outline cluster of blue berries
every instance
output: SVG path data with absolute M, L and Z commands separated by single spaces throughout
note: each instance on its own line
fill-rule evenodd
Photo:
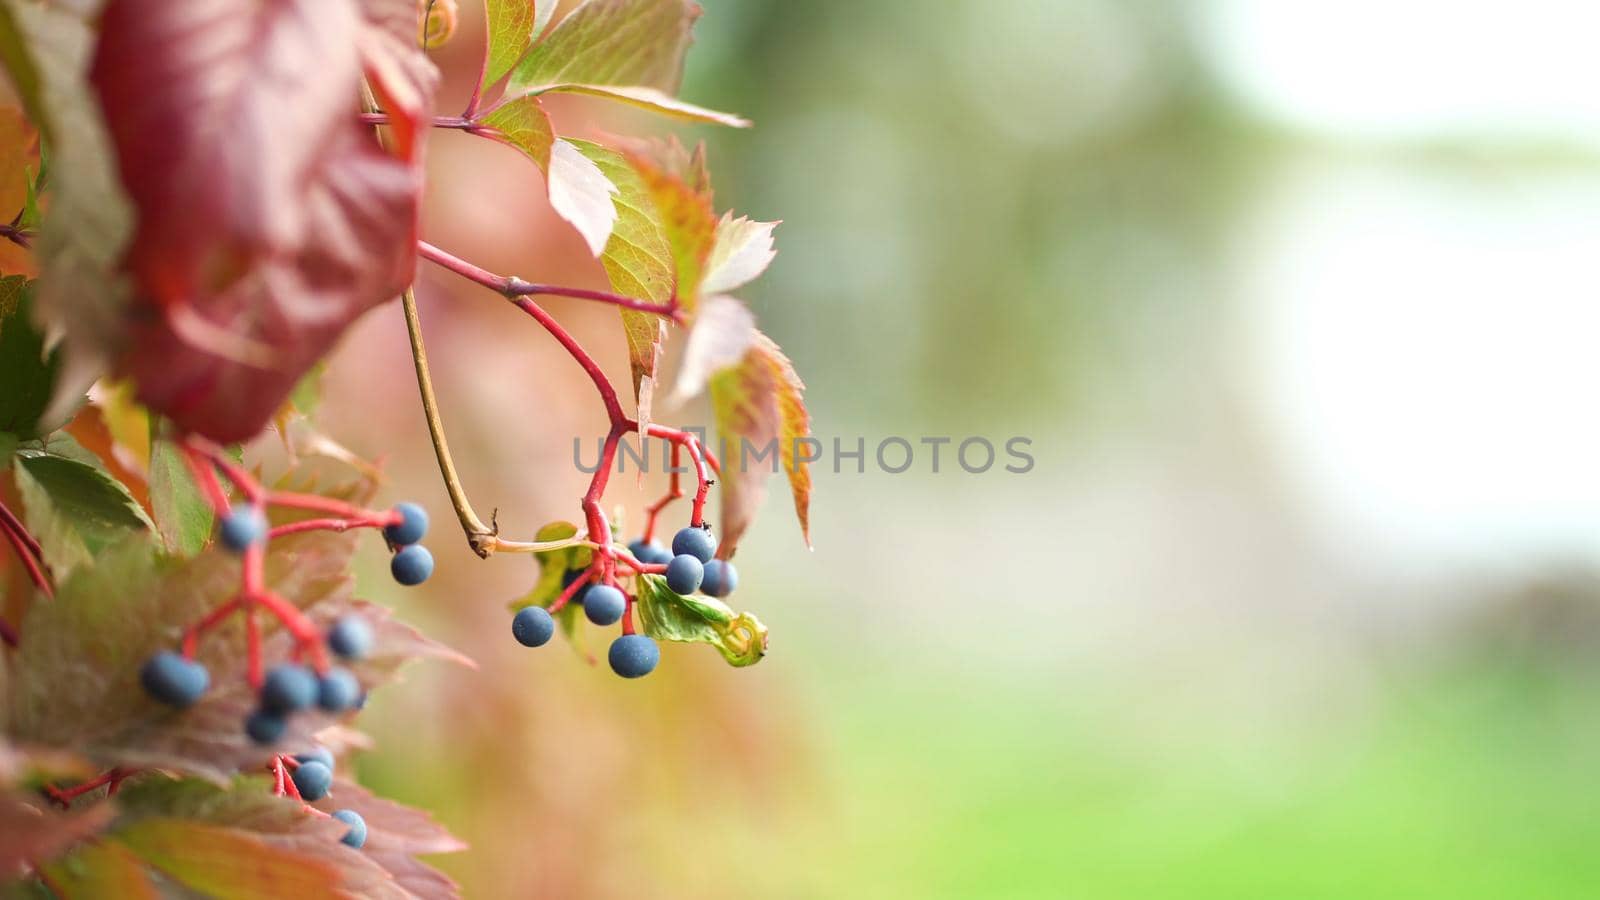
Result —
M 320 677 L 309 668 L 300 664 L 286 663 L 273 667 L 265 676 L 259 694 L 259 707 L 246 719 L 245 732 L 258 743 L 269 744 L 277 740 L 286 728 L 288 714 L 315 706 L 330 712 L 342 712 L 360 706 L 364 700 L 362 688 L 352 673 L 341 667 L 331 667 Z M 175 708 L 187 708 L 199 700 L 209 686 L 209 675 L 202 663 L 171 651 L 161 651 L 150 658 L 140 670 L 142 688 L 153 698 Z M 373 640 L 372 627 L 363 619 L 349 615 L 335 622 L 326 641 L 336 655 L 347 660 L 361 659 L 370 651 Z
M 286 729 L 289 715 L 315 706 L 333 714 L 360 707 L 364 700 L 362 688 L 352 673 L 343 667 L 332 666 L 320 677 L 309 667 L 295 663 L 282 663 L 267 672 L 258 694 L 259 707 L 246 718 L 245 730 L 250 738 L 259 744 L 271 744 L 277 741 Z M 335 622 L 327 637 L 328 646 L 339 657 L 346 660 L 360 660 L 370 651 L 373 639 L 371 628 L 365 620 L 354 616 L 347 616 Z
M 634 540 L 628 549 L 639 562 L 667 566 L 666 579 L 669 588 L 682 596 L 699 591 L 715 597 L 725 597 L 737 587 L 737 573 L 731 563 L 713 558 L 717 543 L 708 528 L 689 526 L 674 535 L 670 551 L 653 542 Z M 649 674 L 660 662 L 659 646 L 648 636 L 636 633 L 621 635 L 613 641 L 608 651 L 608 662 L 615 673 L 625 678 L 637 678 Z M 626 599 L 621 590 L 611 585 L 586 584 L 568 601 L 582 606 L 588 619 L 596 625 L 609 626 L 620 620 L 626 608 Z M 522 608 L 513 618 L 512 629 L 515 639 L 524 646 L 541 647 L 554 635 L 555 623 L 547 609 L 537 606 Z M 569 570 L 563 577 L 563 586 L 568 587 L 586 574 L 584 569 Z
M 384 536 L 395 552 L 391 562 L 391 574 L 398 583 L 408 586 L 420 585 L 430 577 L 434 568 L 434 561 L 430 552 L 418 542 L 426 535 L 429 524 L 428 514 L 420 505 L 409 502 L 401 502 L 393 508 L 401 515 L 401 522 L 384 527 Z
M 313 802 L 326 797 L 332 787 L 334 758 L 328 750 L 319 747 L 307 753 L 297 754 L 293 757 L 297 764 L 290 774 L 297 792 L 304 801 Z M 363 817 L 353 810 L 343 809 L 331 813 L 332 817 L 346 824 L 348 829 L 341 839 L 342 843 L 357 849 L 363 846 L 367 837 L 367 827 Z

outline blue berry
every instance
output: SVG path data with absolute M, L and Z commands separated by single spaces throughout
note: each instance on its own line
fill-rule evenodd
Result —
M 656 542 L 640 539 L 632 542 L 628 545 L 629 551 L 641 562 L 649 564 L 664 564 L 670 561 L 673 554 Z
M 332 783 L 333 774 L 331 769 L 319 761 L 306 761 L 296 767 L 292 773 L 293 782 L 302 799 L 308 801 L 316 801 L 327 795 Z
M 373 642 L 373 634 L 370 624 L 363 618 L 351 615 L 343 617 L 336 621 L 330 630 L 327 639 L 328 646 L 340 657 L 352 660 L 361 659 L 369 653 Z
M 332 813 L 332 817 L 347 824 L 350 828 L 341 839 L 342 843 L 359 850 L 364 844 L 367 838 L 367 826 L 362 816 L 354 811 L 347 809 L 341 809 Z
M 227 549 L 237 553 L 242 553 L 251 546 L 264 540 L 267 532 L 267 522 L 260 508 L 253 505 L 233 507 L 222 519 L 219 529 L 219 536 L 222 543 Z
M 271 712 L 282 714 L 307 708 L 317 701 L 319 690 L 318 679 L 311 670 L 302 665 L 285 663 L 268 670 L 260 691 L 261 709 Z
M 431 576 L 434 566 L 434 562 L 430 552 L 421 545 L 414 544 L 402 547 L 396 553 L 391 562 L 391 572 L 396 581 L 403 585 L 412 586 L 421 584 Z
M 287 721 L 282 714 L 263 709 L 253 712 L 245 721 L 245 732 L 256 743 L 266 745 L 274 743 L 282 736 L 287 726 Z
M 626 600 L 622 592 L 614 586 L 606 585 L 595 585 L 588 592 L 584 606 L 586 617 L 596 625 L 607 626 L 616 623 L 622 616 L 625 609 Z
M 324 710 L 331 712 L 340 712 L 354 708 L 362 695 L 361 685 L 348 669 L 333 667 L 318 680 L 318 705 Z
M 401 502 L 392 509 L 402 517 L 400 523 L 388 525 L 384 529 L 384 534 L 387 540 L 397 546 L 416 544 L 426 535 L 429 524 L 429 518 L 425 510 L 415 502 Z
M 668 588 L 680 595 L 687 595 L 696 591 L 701 585 L 704 574 L 704 567 L 700 559 L 688 554 L 681 554 L 674 557 L 667 567 L 665 575 Z
M 659 662 L 659 649 L 656 643 L 647 636 L 640 634 L 622 635 L 612 642 L 608 654 L 608 660 L 614 672 L 625 678 L 637 678 L 649 674 Z
M 335 768 L 335 762 L 333 754 L 326 747 L 317 747 L 304 753 L 294 755 L 294 759 L 299 763 L 317 762 L 321 763 L 331 771 Z
M 140 678 L 144 690 L 153 698 L 161 702 L 180 709 L 193 705 L 203 694 L 209 685 L 209 674 L 202 664 L 170 651 L 161 651 L 150 658 L 141 669 Z
M 701 592 L 713 597 L 726 597 L 736 589 L 738 584 L 737 571 L 731 563 L 725 560 L 715 559 L 704 565 L 704 575 L 700 587 Z
M 674 535 L 671 546 L 674 556 L 687 555 L 693 556 L 702 564 L 712 559 L 716 548 L 716 541 L 708 528 L 690 526 L 682 529 Z
M 524 646 L 539 647 L 547 643 L 553 636 L 555 624 L 551 615 L 544 607 L 530 606 L 517 611 L 512 623 L 512 629 L 515 639 Z

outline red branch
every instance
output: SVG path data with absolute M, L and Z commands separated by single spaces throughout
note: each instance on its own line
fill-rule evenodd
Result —
M 418 241 L 418 253 L 422 257 L 510 299 L 529 296 L 549 295 L 597 301 L 633 310 L 665 316 L 676 321 L 681 321 L 681 307 L 676 297 L 664 304 L 647 301 L 602 291 L 527 282 L 515 276 L 498 275 L 468 262 L 424 241 Z
M 69 788 L 60 788 L 54 785 L 47 785 L 42 789 L 52 801 L 65 810 L 76 798 L 101 787 L 107 787 L 107 796 L 114 796 L 124 780 L 140 772 L 141 770 L 117 767 L 111 769 L 92 779 Z
M 48 597 L 54 597 L 52 583 L 44 569 L 42 551 L 38 541 L 31 535 L 23 524 L 4 504 L 0 502 L 0 528 L 13 548 L 35 586 Z M 14 640 L 8 640 L 10 644 L 16 645 Z

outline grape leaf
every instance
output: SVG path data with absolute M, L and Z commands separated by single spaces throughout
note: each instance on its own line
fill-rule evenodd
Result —
M 738 364 L 752 345 L 757 334 L 754 317 L 745 305 L 736 299 L 728 296 L 713 296 L 704 299 L 686 343 L 677 381 L 674 390 L 674 401 L 681 403 L 703 391 L 713 372 Z
M 789 480 L 802 533 L 809 547 L 809 506 L 811 487 L 809 464 L 800 461 L 797 452 L 799 439 L 809 437 L 810 418 L 803 401 L 803 385 L 789 360 L 772 340 L 759 332 L 738 364 L 718 370 L 710 379 L 710 395 L 717 426 L 723 441 L 724 465 L 719 556 L 730 558 L 764 497 L 768 472 L 751 459 L 737 460 L 745 440 L 760 454 L 773 442 Z
M 768 640 L 767 628 L 750 613 L 736 613 L 720 600 L 699 595 L 681 596 L 669 589 L 663 576 L 645 574 L 636 579 L 636 601 L 644 633 L 658 640 L 709 643 L 716 647 L 730 665 L 743 667 L 759 662 L 766 652 Z
M 593 158 L 579 151 L 574 142 L 558 139 L 551 146 L 547 179 L 549 199 L 554 210 L 578 230 L 594 255 L 599 256 L 607 247 L 618 221 L 618 210 L 611 200 L 620 190 Z
M 528 593 L 512 601 L 507 606 L 514 612 L 530 605 L 549 607 L 563 591 L 563 576 L 570 570 L 586 568 L 592 561 L 592 549 L 579 545 L 533 555 L 540 568 L 539 577 Z M 582 656 L 588 655 L 583 646 L 581 624 L 581 604 L 569 603 L 554 615 L 573 648 Z M 536 542 L 558 541 L 578 534 L 578 527 L 571 523 L 558 521 L 550 523 L 540 528 L 535 537 Z
M 111 818 L 111 809 L 101 806 L 72 811 L 59 811 L 45 806 L 38 791 L 18 792 L 0 794 L 0 880 L 29 863 L 52 859 L 75 843 L 100 831 Z
M 556 0 L 486 0 L 486 19 L 487 42 L 479 83 L 480 94 L 506 76 L 522 57 L 534 39 L 544 31 L 557 5 Z
M 381 106 L 389 114 L 389 129 L 394 138 L 387 147 L 402 160 L 417 161 L 421 158 L 423 139 L 428 132 L 433 99 L 440 77 L 437 69 L 420 46 L 423 27 L 423 5 L 416 0 L 357 0 L 365 24 L 360 30 L 360 52 L 363 71 Z
M 742 217 L 736 218 L 728 211 L 717 224 L 715 239 L 700 287 L 701 291 L 708 293 L 725 293 L 743 286 L 759 277 L 775 258 L 773 231 L 780 222 L 758 222 Z
M 123 332 L 122 317 L 128 290 L 116 271 L 133 226 L 133 210 L 116 175 L 114 158 L 98 104 L 83 76 L 96 41 L 94 22 L 99 3 L 31 2 L 0 0 L 0 53 L 31 118 L 48 139 L 51 171 L 64 174 L 53 180 L 50 215 L 45 218 L 35 249 L 43 273 L 38 298 L 41 313 L 66 335 L 64 369 L 58 381 L 68 404 L 104 371 Z
M 704 108 L 676 98 L 655 88 L 630 85 L 604 84 L 561 83 L 538 87 L 529 91 L 529 95 L 535 96 L 553 93 L 566 93 L 593 96 L 613 100 L 672 118 L 688 121 L 716 124 L 737 128 L 748 128 L 752 122 L 734 114 Z
M 615 228 L 600 258 L 614 292 L 663 304 L 671 299 L 676 281 L 673 247 L 661 222 L 660 214 L 644 180 L 623 155 L 593 143 L 573 140 L 573 145 L 594 163 L 618 190 L 614 199 L 617 216 Z M 637 418 L 646 425 L 650 417 L 649 387 L 653 384 L 665 333 L 665 322 L 657 315 L 622 308 L 621 313 L 629 355 L 631 379 L 642 407 Z
M 347 826 L 335 820 L 309 813 L 300 801 L 271 794 L 271 778 L 263 775 L 240 776 L 225 787 L 192 778 L 171 778 L 154 775 L 135 780 L 118 795 L 119 826 L 154 817 L 179 818 L 246 832 L 270 846 L 323 862 L 339 871 L 339 888 L 355 896 L 370 897 L 455 896 L 454 885 L 445 879 L 448 890 L 421 895 L 405 887 L 381 860 L 370 855 L 370 845 L 358 852 L 339 842 Z M 361 810 L 370 828 L 411 828 L 422 815 L 395 803 Z M 346 796 L 358 792 L 342 781 L 321 805 L 334 809 L 347 807 Z M 429 821 L 441 845 L 455 840 Z M 452 849 L 462 849 L 458 841 Z
M 101 17 L 102 34 L 90 70 L 140 223 L 123 262 L 136 288 L 116 368 L 137 380 L 141 400 L 187 429 L 227 443 L 248 438 L 263 428 L 302 375 L 361 312 L 398 294 L 413 276 L 420 175 L 414 131 L 431 91 L 414 45 L 397 45 L 397 20 L 414 42 L 416 5 L 392 0 L 286 0 L 263 7 L 252 0 L 209 0 L 178 5 L 160 0 L 110 0 Z M 397 157 L 385 151 L 352 114 L 351 104 L 364 70 L 390 104 Z
M 168 553 L 184 556 L 194 556 L 206 547 L 213 529 L 214 517 L 212 507 L 201 492 L 177 447 L 169 441 L 157 439 L 152 433 L 149 472 L 149 487 L 154 524 Z
M 636 85 L 676 91 L 682 76 L 684 56 L 690 43 L 692 25 L 701 12 L 699 6 L 690 0 L 587 0 L 558 23 L 512 70 L 507 91 L 514 94 L 527 87 L 571 83 L 598 85 Z
M 131 849 L 114 842 L 97 842 L 82 846 L 68 855 L 45 866 L 44 873 L 49 881 L 48 895 L 68 900 L 94 900 L 106 897 L 127 898 L 131 900 L 159 900 L 161 893 L 150 880 L 145 865 Z M 111 808 L 107 805 L 102 808 L 108 814 Z
M 265 900 L 323 898 L 335 900 L 346 895 L 338 889 L 339 872 L 326 863 L 277 848 L 245 832 L 175 819 L 149 819 L 118 831 L 115 840 L 167 878 L 202 894 L 230 898 L 261 898 Z
M 45 560 L 58 579 L 132 533 L 151 527 L 148 517 L 126 488 L 98 466 L 59 453 L 66 440 L 58 439 L 51 444 L 55 452 L 26 448 L 16 453 L 15 479 L 24 503 L 26 523 L 39 542 Z
M 552 144 L 555 138 L 549 117 L 536 97 L 525 96 L 498 106 L 479 120 L 480 127 L 491 129 L 490 136 L 520 150 L 544 170 L 550 171 Z M 614 189 L 601 189 L 593 192 L 604 194 L 607 202 Z M 609 237 L 610 229 L 609 223 L 605 230 Z M 557 211 L 566 219 L 567 214 Z
M 35 328 L 31 318 L 35 283 L 20 275 L 0 276 L 0 386 L 0 431 L 9 432 L 22 441 L 41 435 L 40 421 L 49 406 L 61 365 L 59 348 L 46 352 L 44 335 Z

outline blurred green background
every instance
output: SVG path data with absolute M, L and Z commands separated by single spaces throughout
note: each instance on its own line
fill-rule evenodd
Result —
M 508 639 L 505 603 L 532 584 L 526 558 L 475 559 L 462 544 L 437 539 L 438 583 L 408 594 L 388 583 L 373 547 L 363 587 L 482 663 L 478 672 L 425 667 L 375 701 L 362 777 L 382 792 L 434 809 L 474 850 L 438 860 L 476 897 L 1582 897 L 1600 894 L 1600 510 L 1596 274 L 1600 243 L 1600 61 L 1588 46 L 1600 14 L 1575 3 L 1012 0 L 956 5 L 920 0 L 707 0 L 682 95 L 756 120 L 752 132 L 679 130 L 708 141 L 720 205 L 783 223 L 776 264 L 743 295 L 807 380 L 818 437 L 868 445 L 867 472 L 819 463 L 810 553 L 777 486 L 742 554 L 739 602 L 772 628 L 771 655 L 755 669 L 729 670 L 709 648 L 670 646 L 652 678 L 625 684 L 558 647 L 533 654 Z M 598 433 L 601 412 L 573 367 L 544 336 L 483 292 L 425 271 L 421 302 L 447 418 L 474 499 L 515 536 L 574 514 L 585 477 L 571 466 L 572 437 Z M 577 236 L 549 214 L 537 173 L 514 153 L 453 133 L 433 143 L 428 239 L 488 266 L 538 280 L 602 285 Z M 395 488 L 447 516 L 414 395 L 397 308 L 365 320 L 335 362 L 325 424 L 361 452 L 387 457 Z M 934 474 L 923 437 L 1031 438 L 1032 472 L 967 474 L 946 453 Z M 478 12 L 465 8 L 459 37 L 441 52 L 448 113 L 464 101 L 480 49 Z M 611 311 L 552 303 L 620 380 L 627 367 Z M 668 130 L 578 100 L 559 111 L 565 132 Z M 879 471 L 870 449 L 896 435 L 918 448 L 910 472 Z M 657 488 L 623 477 L 611 496 L 634 512 Z M 705 420 L 694 405 L 663 416 L 684 425 Z

